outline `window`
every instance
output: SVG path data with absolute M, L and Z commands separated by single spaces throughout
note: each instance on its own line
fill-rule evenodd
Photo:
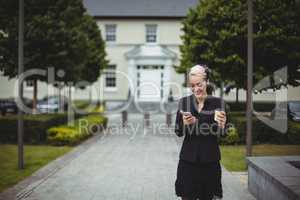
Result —
M 105 71 L 105 87 L 108 88 L 115 88 L 116 86 L 116 65 L 109 65 Z
M 115 42 L 116 40 L 116 25 L 114 24 L 107 24 L 106 26 L 105 24 L 106 41 L 109 42 Z
M 149 43 L 156 43 L 157 41 L 157 25 L 146 25 L 146 42 Z
M 33 87 L 34 85 L 34 81 L 32 80 L 26 80 L 26 87 Z

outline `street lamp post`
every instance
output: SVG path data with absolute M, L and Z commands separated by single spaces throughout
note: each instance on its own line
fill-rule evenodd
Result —
M 18 87 L 19 85 L 18 90 L 19 100 L 23 100 L 23 82 L 20 78 L 20 76 L 23 72 L 24 68 L 24 42 L 24 0 L 19 0 L 19 21 L 18 42 Z M 23 126 L 23 109 L 19 107 L 18 112 L 18 168 L 20 169 L 24 169 L 24 160 L 23 141 L 23 131 L 24 133 Z
M 247 36 L 248 38 L 247 43 L 248 41 L 247 50 L 247 115 L 246 113 L 247 117 L 246 138 L 246 152 L 247 156 L 251 156 L 252 154 L 252 108 L 253 110 L 252 104 L 253 106 L 252 97 L 253 77 L 253 4 L 252 0 L 247 0 L 248 10 L 247 15 L 248 21 Z

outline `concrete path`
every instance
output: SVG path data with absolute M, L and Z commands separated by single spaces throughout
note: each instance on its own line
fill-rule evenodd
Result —
M 164 123 L 165 119 L 165 115 L 151 115 L 151 120 L 150 127 L 144 129 L 143 122 L 143 116 L 139 114 L 130 114 L 128 117 L 129 121 L 127 129 L 120 126 L 120 114 L 107 116 L 109 117 L 108 130 L 101 137 L 96 135 L 95 142 L 91 143 L 86 150 L 79 154 L 66 165 L 61 168 L 37 183 L 32 184 L 18 195 L 19 199 L 30 200 L 139 200 L 170 200 L 179 199 L 175 194 L 174 186 L 179 152 L 183 138 L 180 138 L 175 135 L 172 129 L 167 129 Z M 242 183 L 238 177 L 232 174 L 223 168 L 223 178 L 224 200 L 252 200 L 254 199 L 246 189 L 247 185 Z

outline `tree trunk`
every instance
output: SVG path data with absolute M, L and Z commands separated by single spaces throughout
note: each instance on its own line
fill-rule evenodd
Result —
M 33 97 L 32 106 L 32 110 L 33 114 L 36 114 L 37 112 L 37 107 L 36 109 L 37 105 L 37 79 L 34 79 L 33 82 Z
M 62 104 L 63 106 L 61 91 L 61 86 L 59 82 L 58 89 L 59 93 L 58 91 L 59 99 L 59 112 L 62 112 L 63 108 Z
M 71 85 L 69 85 L 69 89 L 68 93 L 69 91 L 68 100 L 68 112 L 70 113 L 72 111 L 71 108 L 72 96 Z
M 184 73 L 184 87 L 188 87 L 188 74 L 186 73 Z
M 220 87 L 220 98 L 223 99 L 224 95 L 224 90 L 223 92 L 224 88 L 224 84 L 225 83 L 221 82 Z
M 89 89 L 89 99 L 91 103 L 92 101 L 92 87 L 90 86 L 85 87 L 88 89 Z
M 240 102 L 239 101 L 239 97 L 238 99 L 239 93 L 239 88 L 236 88 L 236 103 Z
M 71 85 L 69 85 L 69 89 L 68 93 L 69 91 L 68 100 L 68 125 L 70 126 L 74 126 L 74 112 L 72 110 L 72 96 Z

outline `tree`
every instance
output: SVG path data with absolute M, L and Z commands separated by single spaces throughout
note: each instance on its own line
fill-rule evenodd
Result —
M 82 79 L 93 82 L 99 77 L 101 71 L 107 64 L 105 58 L 106 54 L 104 50 L 105 46 L 96 23 L 86 12 L 81 0 L 59 0 L 55 1 L 47 0 L 43 1 L 33 0 L 27 0 L 25 3 L 25 12 L 24 61 L 24 66 L 25 70 L 34 69 L 46 69 L 54 66 L 56 70 L 61 69 L 65 71 L 65 75 L 61 81 L 66 82 L 75 82 Z M 4 73 L 4 75 L 13 78 L 17 76 L 17 33 L 18 1 L 16 0 L 10 1 L 0 0 L 0 11 L 1 15 L 0 24 L 0 68 Z M 33 76 L 30 79 L 42 81 L 47 81 L 47 77 Z M 37 92 L 37 88 L 35 84 L 33 101 L 35 106 Z
M 300 17 L 300 1 L 296 0 L 256 0 L 254 3 L 254 12 L 256 13 L 254 26 L 255 30 L 254 47 L 255 65 L 260 68 L 263 76 L 266 76 L 284 66 L 288 66 L 288 84 L 294 86 L 299 86 L 300 72 L 299 73 L 300 61 L 300 23 L 299 25 Z M 270 86 L 276 89 L 276 85 Z M 272 85 L 274 80 L 271 80 Z
M 233 82 L 237 88 L 246 88 L 247 40 L 247 9 L 246 0 L 233 0 L 229 1 L 223 0 L 202 0 L 195 9 L 190 9 L 186 19 L 183 20 L 183 44 L 180 48 L 182 55 L 180 66 L 176 70 L 180 73 L 184 73 L 192 66 L 197 63 L 203 63 L 209 65 L 213 72 L 212 77 L 214 82 L 220 85 L 220 81 L 227 83 Z M 300 31 L 298 22 L 299 20 L 299 4 L 294 0 L 277 0 L 273 1 L 267 0 L 256 0 L 254 4 L 255 10 L 254 28 L 255 52 L 254 63 L 255 69 L 254 84 L 267 75 L 269 75 L 281 67 L 288 66 L 288 84 L 298 87 L 299 71 L 298 73 L 299 65 Z M 272 89 L 277 86 L 271 85 Z

